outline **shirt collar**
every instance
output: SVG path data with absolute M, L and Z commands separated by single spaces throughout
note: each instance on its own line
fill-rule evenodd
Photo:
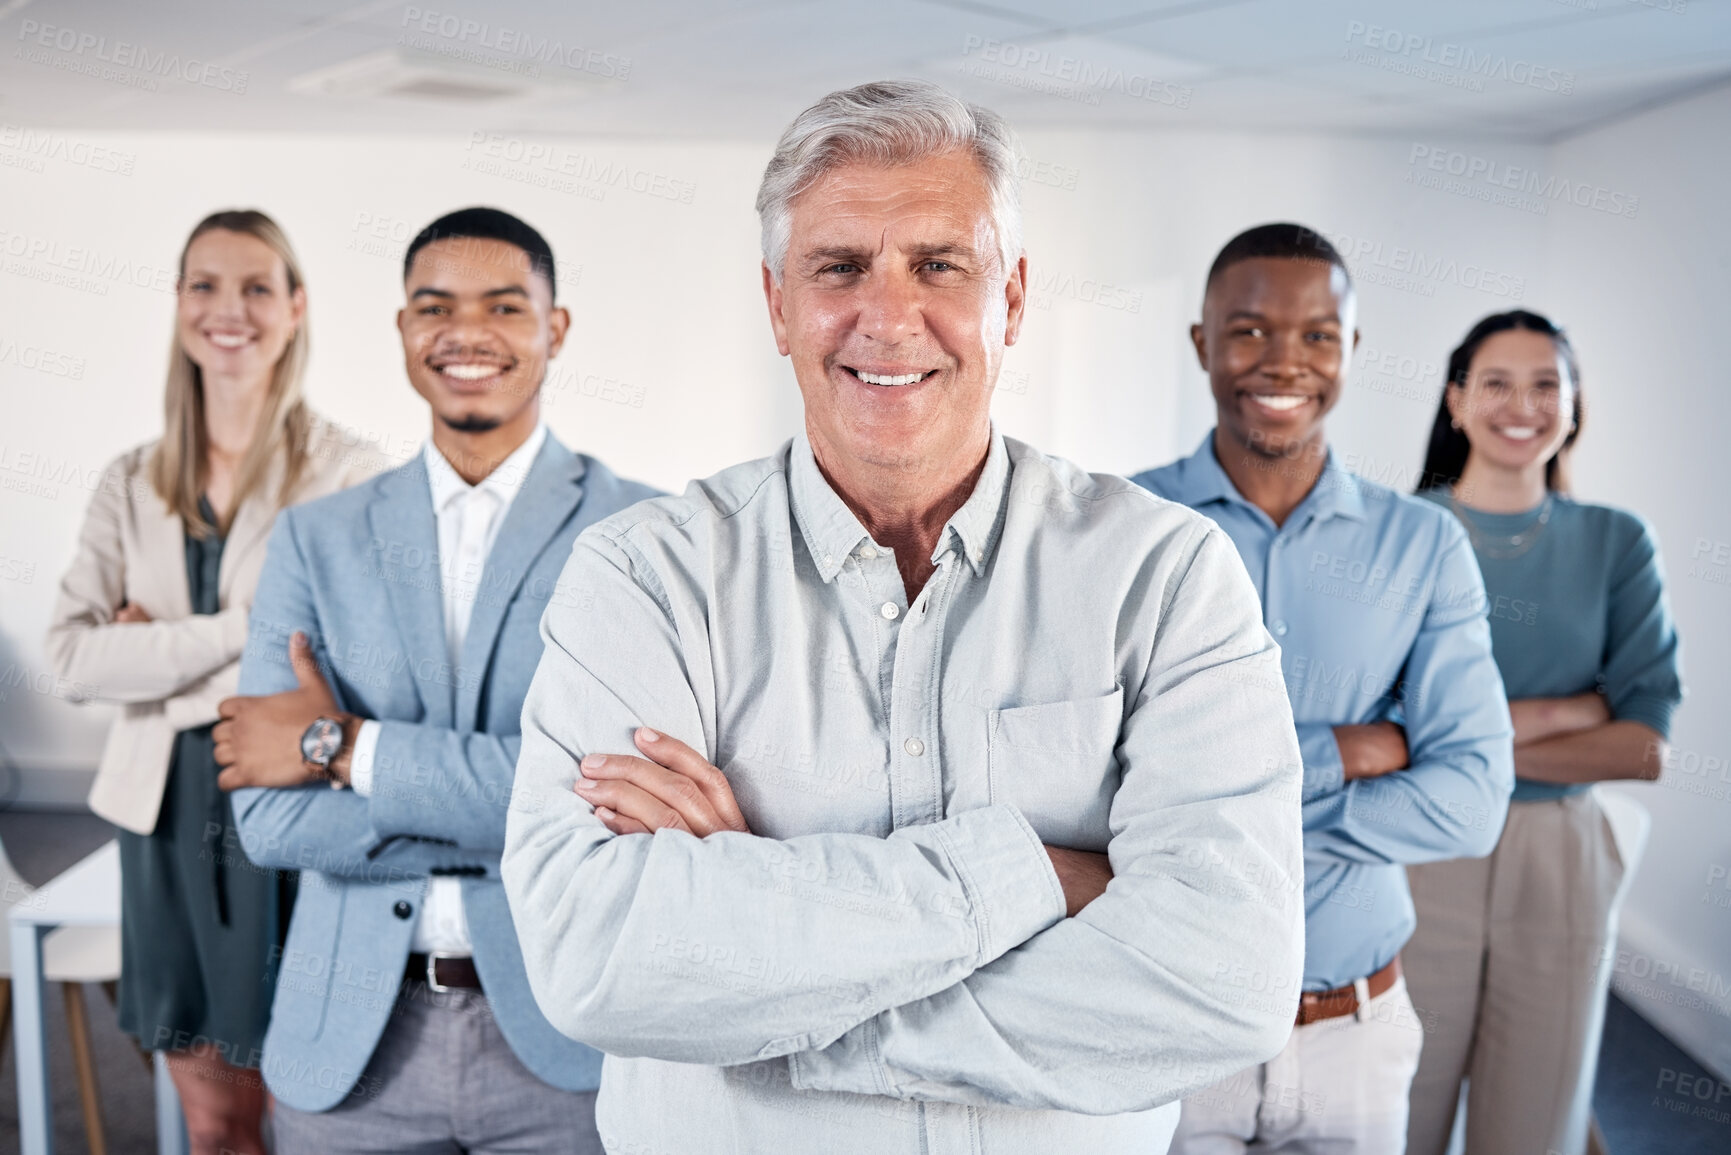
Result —
M 501 507 L 508 507 L 523 487 L 529 472 L 547 437 L 547 428 L 544 422 L 538 423 L 531 435 L 487 476 L 473 487 L 464 481 L 429 438 L 424 445 L 423 452 L 435 512 L 442 512 L 452 501 L 476 491 L 487 491 L 497 497 Z
M 1360 479 L 1342 465 L 1334 449 L 1329 447 L 1323 470 L 1314 486 L 1293 513 L 1303 521 L 1340 516 L 1359 521 L 1366 520 Z M 1194 507 L 1213 501 L 1235 502 L 1247 506 L 1251 504 L 1241 495 L 1220 463 L 1214 449 L 1214 430 L 1210 429 L 1194 454 L 1183 462 L 1178 498 L 1184 504 Z
M 821 579 L 827 584 L 840 572 L 847 559 L 862 542 L 870 540 L 868 533 L 819 470 L 806 435 L 802 430 L 792 443 L 789 484 L 794 513 Z M 947 523 L 930 559 L 935 563 L 950 549 L 958 550 L 977 575 L 983 574 L 995 545 L 1010 472 L 1008 454 L 1002 435 L 992 429 L 987 459 L 973 492 Z

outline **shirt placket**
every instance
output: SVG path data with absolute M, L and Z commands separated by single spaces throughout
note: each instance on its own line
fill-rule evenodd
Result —
M 885 601 L 879 612 L 894 633 L 889 692 L 889 734 L 894 828 L 938 822 L 945 818 L 946 798 L 938 721 L 938 690 L 942 671 L 944 626 L 959 568 L 955 550 L 946 550 L 940 557 L 935 571 L 909 606 L 897 572 L 890 566 L 898 598 Z M 973 1108 L 958 1104 L 924 1103 L 920 1111 L 924 1150 L 935 1155 L 977 1155 L 973 1139 L 977 1131 Z M 893 605 L 898 611 L 893 618 L 888 611 Z
M 880 654 L 891 675 L 885 688 L 893 829 L 942 820 L 944 797 L 937 725 L 936 693 L 941 664 L 939 648 L 955 554 L 947 551 L 913 603 L 909 605 L 893 553 L 866 544 L 855 555 L 881 640 Z
M 1287 523 L 1272 533 L 1265 542 L 1263 593 L 1264 624 L 1276 641 L 1284 648 L 1289 629 L 1288 581 L 1290 576 L 1286 568 L 1294 549 L 1298 527 L 1290 518 Z
M 449 636 L 452 666 L 459 664 L 461 651 L 479 584 L 481 567 L 484 560 L 485 540 L 493 504 L 493 495 L 486 490 L 478 488 L 459 499 L 457 556 L 453 559 L 454 577 L 451 596 L 454 621 Z

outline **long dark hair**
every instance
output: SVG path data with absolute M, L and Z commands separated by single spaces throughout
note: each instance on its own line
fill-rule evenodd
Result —
M 1496 333 L 1513 330 L 1533 331 L 1551 338 L 1561 356 L 1573 387 L 1573 423 L 1560 449 L 1546 462 L 1545 477 L 1547 489 L 1565 491 L 1569 488 L 1564 455 L 1576 441 L 1585 417 L 1576 354 L 1565 332 L 1543 315 L 1519 309 L 1483 317 L 1450 354 L 1445 385 L 1431 432 L 1425 462 L 1415 492 L 1457 483 L 1467 463 L 1471 446 L 1465 433 L 1454 426 L 1448 403 L 1449 389 L 1464 389 L 1473 359 L 1485 340 Z

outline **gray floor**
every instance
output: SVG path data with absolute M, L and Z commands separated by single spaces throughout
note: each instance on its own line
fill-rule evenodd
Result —
M 1681 1073 L 1691 1079 L 1707 1079 L 1707 1073 L 1614 996 L 1609 1007 L 1594 1104 L 1611 1155 L 1731 1155 L 1731 1126 L 1722 1112 L 1696 1112 L 1697 1098 L 1663 1090 L 1678 1084 Z M 154 1150 L 154 1111 L 150 1077 L 130 1039 L 119 1032 L 113 1009 L 99 988 L 86 989 L 110 1152 L 116 1155 L 143 1155 Z M 47 881 L 113 836 L 113 827 L 90 815 L 0 812 L 0 840 L 18 871 L 34 886 Z M 60 997 L 51 994 L 46 1007 L 55 1108 L 55 1145 L 60 1153 L 87 1151 Z M 17 1151 L 16 1075 L 9 1046 L 0 1055 L 0 1153 Z
M 1728 1155 L 1731 1151 L 1731 1090 L 1649 1025 L 1639 1014 L 1613 995 L 1608 1008 L 1595 1091 L 1595 1111 L 1612 1155 Z

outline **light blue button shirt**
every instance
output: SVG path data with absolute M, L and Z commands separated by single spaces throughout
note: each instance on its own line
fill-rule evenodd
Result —
M 538 1002 L 558 1028 L 607 1052 L 596 1118 L 610 1150 L 625 1152 L 823 1152 L 827 1155 L 1050 1151 L 1137 1155 L 1166 1149 L 1182 1095 L 1273 1055 L 1289 1037 L 1297 1004 L 1302 933 L 1299 752 L 1273 646 L 1231 542 L 1205 519 L 1116 477 L 1093 475 L 995 434 L 977 487 L 948 523 L 931 559 L 938 569 L 910 604 L 892 551 L 873 540 L 818 470 L 806 440 L 616 516 L 579 538 L 542 625 L 546 648 L 529 695 L 502 870 Z M 725 772 L 753 833 L 611 835 L 571 790 L 582 754 L 629 752 L 639 723 L 686 740 Z M 1042 843 L 1108 852 L 1115 876 L 1105 893 L 1071 919 Z
M 1264 620 L 1277 642 L 1304 760 L 1306 990 L 1333 989 L 1374 973 L 1393 959 L 1416 925 L 1403 865 L 1489 854 L 1500 834 L 1513 784 L 1512 726 L 1491 644 L 1483 582 L 1468 540 L 1458 522 L 1437 506 L 1356 477 L 1341 466 L 1331 449 L 1318 483 L 1280 527 L 1239 493 L 1215 456 L 1212 429 L 1193 456 L 1135 476 L 1136 483 L 1209 516 L 1233 539 L 1261 599 Z M 1395 720 L 1406 728 L 1410 767 L 1381 777 L 1344 782 L 1333 726 Z

